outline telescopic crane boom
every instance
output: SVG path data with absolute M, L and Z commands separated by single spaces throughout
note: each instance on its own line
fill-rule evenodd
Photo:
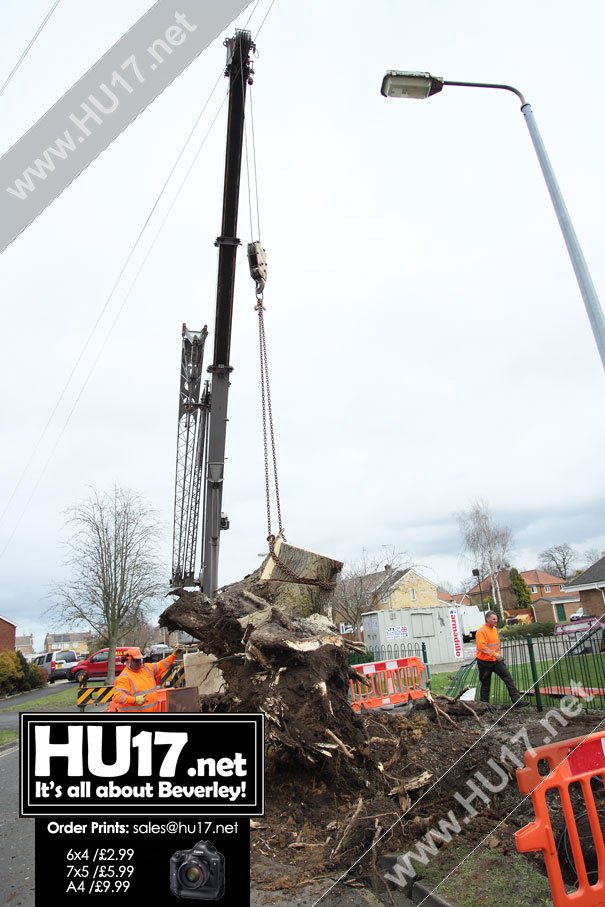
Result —
M 253 67 L 250 58 L 255 46 L 248 31 L 236 30 L 235 36 L 225 42 L 227 49 L 226 75 L 229 79 L 229 100 L 221 232 L 215 243 L 219 250 L 213 360 L 208 369 L 212 377 L 200 400 L 199 374 L 195 374 L 195 365 L 201 363 L 204 333 L 183 332 L 183 358 L 179 415 L 179 445 L 177 449 L 177 469 L 172 577 L 171 586 L 192 583 L 193 571 L 191 553 L 195 552 L 198 521 L 203 523 L 201 588 L 208 597 L 213 597 L 218 586 L 218 566 L 221 530 L 229 528 L 228 518 L 222 513 L 222 500 L 225 454 L 228 396 L 231 372 L 230 353 L 237 248 L 241 241 L 237 237 L 237 228 L 247 86 L 252 83 Z M 201 461 L 200 457 L 207 445 L 203 513 L 199 515 Z M 198 434 L 207 421 L 207 442 Z
M 209 369 L 211 376 L 211 397 L 206 485 L 206 510 L 205 514 L 202 591 L 209 597 L 213 596 L 218 586 L 218 565 L 221 529 L 228 528 L 228 522 L 221 512 L 223 486 L 229 381 L 232 368 L 230 364 L 230 349 L 237 247 L 240 243 L 237 234 L 241 165 L 244 133 L 246 88 L 252 79 L 253 69 L 250 57 L 255 48 L 249 31 L 237 30 L 234 38 L 227 41 L 228 55 L 226 72 L 230 83 L 221 235 L 215 240 L 219 250 L 213 362 Z

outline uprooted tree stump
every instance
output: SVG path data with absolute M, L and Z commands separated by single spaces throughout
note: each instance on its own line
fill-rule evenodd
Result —
M 268 770 L 295 760 L 310 767 L 322 765 L 365 783 L 363 766 L 367 755 L 367 736 L 362 719 L 353 712 L 348 700 L 349 677 L 360 678 L 348 667 L 347 650 L 355 646 L 342 638 L 325 615 L 313 614 L 305 618 L 289 615 L 280 604 L 292 602 L 292 583 L 261 581 L 262 568 L 243 580 L 221 589 L 212 602 L 200 592 L 176 590 L 177 600 L 160 616 L 160 625 L 170 630 L 183 630 L 199 641 L 201 650 L 217 659 L 215 670 L 222 671 L 224 690 L 220 693 L 202 698 L 202 707 L 236 712 L 257 711 L 264 713 Z M 302 594 L 312 595 L 315 586 L 305 585 L 295 592 L 298 600 Z

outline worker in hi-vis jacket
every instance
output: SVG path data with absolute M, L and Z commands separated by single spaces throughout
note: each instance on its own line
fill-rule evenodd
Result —
M 476 633 L 476 656 L 479 674 L 480 686 L 480 701 L 489 702 L 490 695 L 491 677 L 493 673 L 497 674 L 502 680 L 506 686 L 513 703 L 520 701 L 521 695 L 514 682 L 512 677 L 505 664 L 501 652 L 499 635 L 496 627 L 498 618 L 494 611 L 486 611 L 485 623 Z
M 158 690 L 161 679 L 167 670 L 173 663 L 181 647 L 177 646 L 173 652 L 161 661 L 156 663 L 144 663 L 140 648 L 132 647 L 127 650 L 124 656 L 125 667 L 115 681 L 110 711 L 125 712 L 154 712 L 159 710 L 158 695 Z

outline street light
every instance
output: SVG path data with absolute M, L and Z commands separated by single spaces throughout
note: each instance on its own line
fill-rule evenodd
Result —
M 530 105 L 519 90 L 509 85 L 488 83 L 451 81 L 426 73 L 389 70 L 384 76 L 381 89 L 382 96 L 423 99 L 441 91 L 444 86 L 453 86 L 498 89 L 509 91 L 515 94 L 521 102 L 521 110 L 524 115 L 530 134 L 568 251 L 575 273 L 604 369 L 605 369 L 605 318 L 578 240 L 545 149 Z
M 481 610 L 484 610 L 484 604 L 481 584 L 480 573 L 479 569 L 476 568 L 472 570 L 472 575 L 476 577 L 479 585 L 479 590 L 481 605 Z

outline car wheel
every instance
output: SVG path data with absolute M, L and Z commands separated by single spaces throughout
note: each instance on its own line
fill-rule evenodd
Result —
M 85 671 L 78 671 L 75 676 L 75 679 L 81 684 L 86 682 L 87 680 L 87 675 Z

